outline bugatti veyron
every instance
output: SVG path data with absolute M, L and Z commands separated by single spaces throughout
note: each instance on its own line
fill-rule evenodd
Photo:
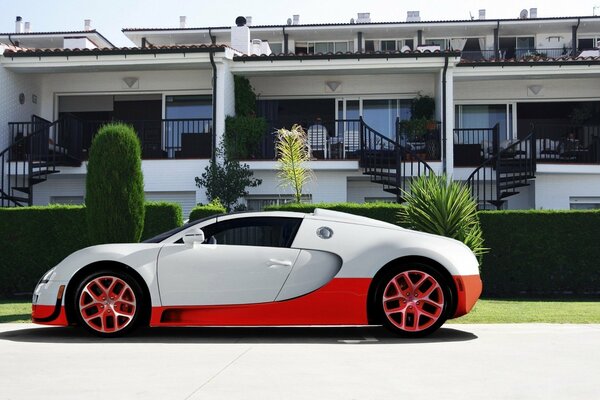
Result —
M 463 315 L 470 311 L 482 291 L 477 259 L 467 246 L 455 240 L 410 230 L 372 219 L 318 208 L 312 214 L 288 212 L 262 212 L 221 215 L 194 222 L 138 244 L 111 244 L 88 247 L 70 255 L 42 277 L 34 291 L 32 317 L 35 323 L 51 325 L 78 325 L 100 336 L 119 336 L 139 326 L 279 326 L 302 325 L 382 325 L 401 335 L 416 337 L 432 333 L 448 319 Z

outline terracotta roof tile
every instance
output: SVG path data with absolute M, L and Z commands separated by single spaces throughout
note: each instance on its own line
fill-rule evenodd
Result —
M 203 45 L 182 45 L 160 46 L 136 47 L 104 48 L 95 48 L 91 49 L 85 48 L 81 49 L 77 48 L 71 49 L 57 48 L 37 49 L 25 49 L 21 48 L 15 49 L 7 49 L 4 54 L 5 57 L 24 56 L 53 56 L 88 55 L 113 54 L 131 54 L 158 53 L 198 52 L 222 51 L 229 47 L 225 45 Z

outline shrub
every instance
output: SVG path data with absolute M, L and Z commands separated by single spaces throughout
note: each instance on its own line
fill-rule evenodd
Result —
M 144 191 L 143 176 L 141 168 L 141 149 L 139 140 L 133 129 L 127 125 L 118 123 L 102 126 L 93 140 L 90 150 L 86 186 L 86 200 L 88 229 L 91 242 L 95 244 L 117 242 L 126 243 L 139 241 L 143 231 L 144 217 Z
M 481 261 L 481 256 L 488 250 L 484 246 L 484 242 L 478 215 L 476 201 L 472 198 L 469 188 L 460 182 L 447 179 L 446 175 L 430 175 L 416 178 L 411 183 L 410 192 L 404 192 L 405 207 L 401 208 L 398 215 L 399 223 L 415 230 L 453 238 L 466 244 Z
M 226 156 L 231 159 L 246 159 L 255 158 L 260 155 L 260 145 L 263 138 L 267 132 L 267 123 L 265 119 L 261 117 L 239 115 L 234 117 L 228 116 L 225 122 L 224 147 L 226 152 Z
M 6 297 L 16 293 L 31 293 L 44 272 L 57 264 L 71 253 L 91 245 L 88 235 L 86 220 L 86 210 L 85 206 L 51 205 L 52 206 L 13 208 L 0 208 L 0 242 L 0 277 L 0 297 Z M 181 225 L 181 207 L 176 203 L 147 203 L 144 238 L 151 237 Z
M 189 221 L 190 222 L 211 216 L 226 213 L 226 208 L 217 201 L 214 201 L 207 205 L 199 205 L 192 209 L 190 214 Z
M 517 210 L 513 211 L 487 211 L 479 213 L 486 244 L 491 250 L 484 257 L 483 266 L 481 271 L 485 295 L 501 297 L 514 296 L 567 296 L 574 297 L 593 296 L 597 299 L 600 294 L 600 275 L 598 264 L 600 257 L 600 247 L 597 242 L 600 235 L 600 211 L 578 211 Z
M 300 125 L 294 125 L 291 130 L 283 129 L 278 130 L 276 147 L 278 160 L 278 177 L 280 181 L 280 186 L 292 188 L 296 204 L 301 202 L 303 187 L 312 179 L 312 171 L 305 165 L 310 159 L 309 149 L 307 143 L 307 138 L 306 134 Z
M 227 211 L 231 211 L 240 198 L 248 194 L 247 187 L 255 187 L 261 184 L 263 180 L 253 178 L 253 173 L 247 164 L 241 164 L 237 161 L 229 160 L 226 156 L 221 164 L 215 160 L 211 160 L 200 177 L 195 177 L 196 185 L 201 188 L 206 188 L 206 195 L 209 201 L 219 200 Z
M 144 240 L 155 236 L 159 234 L 180 226 L 183 224 L 182 210 L 181 205 L 177 203 L 161 202 L 147 202 L 145 205 L 145 216 L 144 229 L 141 240 Z
M 274 211 L 278 210 L 283 211 L 290 211 L 306 213 L 312 213 L 315 208 L 329 209 L 331 210 L 345 212 L 350 214 L 359 215 L 375 219 L 394 224 L 397 224 L 397 213 L 404 206 L 394 203 L 375 202 L 373 203 L 312 203 L 308 204 L 302 203 L 293 203 L 275 206 L 268 206 L 264 210 Z
M 255 114 L 256 104 L 256 95 L 248 79 L 245 77 L 238 75 L 234 75 L 234 83 L 235 109 L 236 115 L 243 116 L 250 116 Z

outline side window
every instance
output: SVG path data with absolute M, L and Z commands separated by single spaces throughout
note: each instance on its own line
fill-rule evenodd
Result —
M 222 245 L 258 246 L 273 247 L 290 247 L 301 223 L 301 219 L 295 218 L 267 217 L 250 217 L 248 218 L 238 218 L 231 220 L 221 221 L 203 228 L 208 243 L 214 243 Z

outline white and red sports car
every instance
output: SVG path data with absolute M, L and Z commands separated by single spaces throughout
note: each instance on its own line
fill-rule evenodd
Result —
M 32 318 L 35 323 L 51 325 L 79 325 L 100 336 L 119 336 L 138 326 L 208 326 L 383 325 L 399 334 L 407 336 L 424 336 L 436 330 L 449 318 L 454 318 L 468 313 L 479 297 L 482 289 L 477 260 L 468 247 L 455 240 L 405 229 L 373 219 L 317 208 L 312 214 L 288 212 L 258 212 L 215 216 L 186 225 L 139 244 L 112 244 L 89 247 L 73 253 L 42 277 L 33 294 Z

